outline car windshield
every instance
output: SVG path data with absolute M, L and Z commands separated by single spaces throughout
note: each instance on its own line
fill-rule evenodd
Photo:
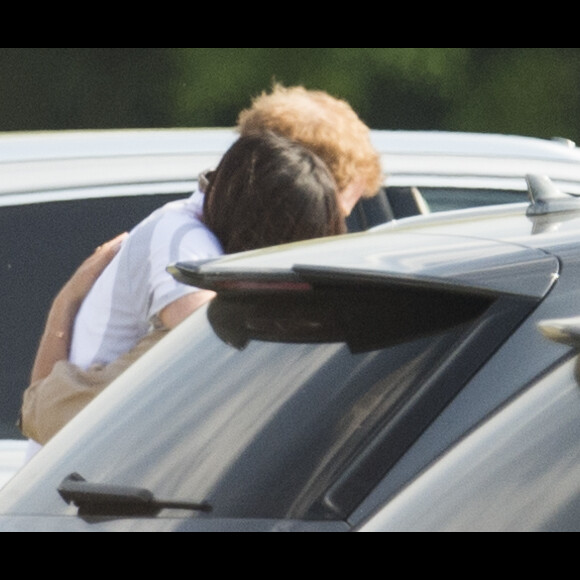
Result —
M 58 485 L 74 472 L 93 484 L 130 486 L 149 489 L 155 496 L 174 501 L 207 502 L 213 509 L 212 514 L 184 513 L 183 517 L 339 520 L 350 513 L 439 410 L 465 382 L 498 344 L 486 344 L 505 337 L 489 327 L 487 342 L 481 338 L 487 317 L 503 328 L 494 298 L 423 288 L 363 288 L 352 286 L 303 296 L 219 298 L 182 325 L 120 379 L 32 467 L 50 466 L 43 475 L 10 492 L 25 499 L 15 512 L 77 515 L 74 506 L 68 506 L 57 493 Z M 417 407 L 416 400 L 426 403 L 426 410 Z

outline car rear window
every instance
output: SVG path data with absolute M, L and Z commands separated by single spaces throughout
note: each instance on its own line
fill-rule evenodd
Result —
M 50 306 L 56 294 L 83 260 L 105 241 L 132 228 L 156 209 L 173 200 L 183 198 L 185 194 L 175 194 L 76 200 L 5 207 L 0 207 L 0 306 L 2 310 L 2 322 L 0 326 L 0 388 L 2 395 L 0 410 L 0 438 L 15 438 L 19 436 L 16 424 L 24 390 L 28 385 L 33 362 Z
M 522 311 L 493 297 L 425 287 L 397 286 L 362 287 L 352 284 L 300 294 L 222 296 L 172 333 L 152 352 L 124 375 L 52 448 L 54 453 L 42 455 L 52 466 L 27 489 L 17 491 L 26 499 L 14 512 L 77 515 L 56 493 L 60 481 L 76 472 L 91 483 L 143 487 L 165 500 L 207 502 L 214 508 L 211 515 L 194 514 L 198 517 L 333 520 L 345 519 L 505 337 L 521 319 Z

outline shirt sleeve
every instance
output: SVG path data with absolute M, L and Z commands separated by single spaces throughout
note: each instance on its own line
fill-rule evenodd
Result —
M 192 228 L 190 223 L 177 228 L 171 236 L 163 235 L 163 228 L 159 228 L 152 240 L 151 253 L 151 293 L 151 302 L 149 312 L 149 320 L 155 320 L 164 309 L 174 302 L 197 291 L 200 289 L 177 282 L 167 271 L 167 267 L 178 262 L 187 261 L 205 260 L 221 256 L 223 252 L 219 243 L 215 237 L 205 226 L 199 225 Z

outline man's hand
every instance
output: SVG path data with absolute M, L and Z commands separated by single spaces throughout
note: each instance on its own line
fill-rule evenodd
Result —
M 44 333 L 38 350 L 31 377 L 32 383 L 42 380 L 50 375 L 56 363 L 68 359 L 72 338 L 74 323 L 79 310 L 84 300 L 101 274 L 116 256 L 128 234 L 122 234 L 99 248 L 83 263 L 57 296 L 49 313 Z

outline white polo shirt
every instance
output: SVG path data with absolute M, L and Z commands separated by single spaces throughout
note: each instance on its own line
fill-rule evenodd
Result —
M 166 271 L 168 265 L 181 261 L 209 259 L 220 256 L 224 253 L 219 242 L 210 230 L 202 223 L 203 197 L 202 193 L 194 193 L 190 199 L 171 203 L 157 211 L 135 228 L 114 260 L 101 276 L 86 299 L 76 319 L 71 350 L 70 362 L 85 370 L 96 364 L 109 364 L 133 349 L 152 328 L 156 318 L 163 309 L 175 301 L 199 290 L 176 282 Z

